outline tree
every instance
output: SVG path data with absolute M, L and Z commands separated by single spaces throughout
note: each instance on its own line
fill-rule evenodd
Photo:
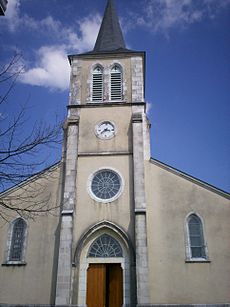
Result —
M 50 213 L 58 206 L 50 202 L 50 196 L 46 195 L 42 196 L 48 182 L 52 179 L 53 173 L 48 165 L 46 171 L 41 171 L 45 164 L 46 157 L 44 152 L 60 145 L 62 138 L 62 133 L 61 124 L 56 121 L 55 125 L 51 126 L 43 122 L 36 122 L 30 129 L 26 128 L 28 107 L 25 104 L 21 106 L 19 111 L 14 115 L 5 117 L 1 110 L 3 107 L 7 108 L 9 101 L 9 97 L 24 69 L 21 63 L 21 55 L 15 54 L 8 64 L 0 67 L 0 166 L 0 191 L 7 191 L 0 194 L 0 216 L 3 220 L 8 221 L 12 215 L 18 214 L 27 218 L 33 218 L 38 215 Z M 16 193 L 11 193 L 13 186 L 20 187 Z

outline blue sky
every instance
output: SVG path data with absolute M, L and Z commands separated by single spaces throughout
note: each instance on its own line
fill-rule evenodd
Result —
M 146 76 L 146 100 L 148 104 L 148 115 L 152 124 L 151 133 L 151 149 L 152 157 L 226 191 L 230 191 L 230 59 L 230 29 L 229 25 L 230 15 L 230 0 L 114 0 L 122 26 L 126 42 L 128 48 L 147 51 Z M 0 111 L 1 118 L 9 117 L 26 102 L 28 109 L 27 128 L 30 129 L 34 122 L 41 119 L 52 124 L 57 118 L 62 119 L 66 116 L 66 106 L 68 102 L 69 70 L 67 55 L 87 51 L 93 48 L 105 6 L 107 0 L 9 0 L 6 16 L 0 18 L 0 63 L 6 62 L 16 50 L 21 53 L 21 63 L 24 67 L 24 72 L 10 96 L 9 101 Z M 49 153 L 53 160 L 60 158 L 60 149 L 56 149 Z

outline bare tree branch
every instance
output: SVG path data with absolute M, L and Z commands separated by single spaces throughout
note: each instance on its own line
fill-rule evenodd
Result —
M 29 218 L 34 218 L 39 215 L 50 213 L 56 211 L 57 207 L 57 203 L 52 203 L 53 199 L 47 189 L 47 185 L 51 182 L 57 180 L 54 175 L 55 171 L 40 172 L 40 169 L 46 166 L 46 161 L 50 154 L 50 150 L 54 148 L 59 148 L 62 141 L 62 124 L 58 122 L 52 126 L 48 125 L 43 122 L 37 122 L 28 130 L 26 117 L 28 109 L 24 104 L 17 114 L 3 118 L 0 117 L 0 193 L 0 219 L 7 221 L 15 214 Z M 17 80 L 24 69 L 21 63 L 21 55 L 15 54 L 12 58 L 9 63 L 0 67 L 0 86 L 4 85 L 5 92 L 0 95 L 0 107 L 6 107 L 5 103 L 9 104 L 9 96 L 16 84 Z M 12 186 L 18 186 L 12 193 Z M 10 188 L 10 192 L 3 192 Z M 52 161 L 52 164 L 57 161 Z

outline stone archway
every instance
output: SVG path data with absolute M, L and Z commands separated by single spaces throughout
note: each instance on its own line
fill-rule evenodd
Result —
M 130 279 L 135 280 L 132 270 L 133 266 L 133 250 L 128 239 L 128 237 L 122 230 L 112 223 L 104 222 L 96 225 L 89 230 L 81 239 L 76 250 L 75 257 L 76 271 L 74 275 L 75 280 L 74 285 L 77 289 L 73 289 L 75 294 L 73 302 L 81 306 L 86 306 L 86 302 L 89 303 L 89 293 L 93 288 L 100 292 L 99 296 L 101 300 L 105 300 L 106 304 L 101 305 L 112 307 L 117 307 L 122 302 L 123 305 L 129 305 L 134 302 L 135 294 L 135 284 L 133 281 L 131 287 Z M 106 252 L 106 254 L 94 257 L 90 252 L 94 242 L 103 237 L 111 238 L 113 240 L 113 246 L 120 245 L 121 251 L 117 254 Z M 111 281 L 111 275 L 114 283 L 113 287 L 120 289 L 116 299 L 112 296 L 115 294 L 108 294 Z M 89 285 L 90 278 L 94 283 L 98 281 L 105 284 L 103 285 Z M 115 302 L 113 301 L 121 302 L 116 304 L 108 304 L 109 300 Z M 122 294 L 122 299 L 118 297 Z M 120 287 L 120 283 L 122 282 L 121 290 Z M 115 278 L 118 281 L 114 281 Z

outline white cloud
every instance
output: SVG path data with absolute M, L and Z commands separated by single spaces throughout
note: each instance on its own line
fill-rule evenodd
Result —
M 0 120 L 4 120 L 5 118 L 4 113 L 0 112 Z
M 97 14 L 91 15 L 80 20 L 75 24 L 71 27 L 67 27 L 58 20 L 56 20 L 50 15 L 43 19 L 39 20 L 25 14 L 22 15 L 20 11 L 20 0 L 10 0 L 6 12 L 6 17 L 4 20 L 6 24 L 10 31 L 35 31 L 41 35 L 46 39 L 47 37 L 52 38 L 52 41 L 55 41 L 55 44 L 61 43 L 66 45 L 66 49 L 74 49 L 74 51 L 81 52 L 92 48 L 96 38 L 99 28 L 101 21 L 101 16 Z
M 92 48 L 95 42 L 99 29 L 101 21 L 101 17 L 98 15 L 94 15 L 96 16 L 91 16 L 88 18 L 82 19 L 84 20 L 80 23 L 81 41 L 80 39 L 81 49 L 83 45 L 84 47 L 84 49 L 89 50 Z
M 33 31 L 44 37 L 44 40 L 50 39 L 50 46 L 41 46 L 39 50 L 35 52 L 35 56 L 34 63 L 26 69 L 21 79 L 21 82 L 34 85 L 47 87 L 53 89 L 64 90 L 68 88 L 69 82 L 69 65 L 67 59 L 67 54 L 80 53 L 85 51 L 92 50 L 99 28 L 101 21 L 101 16 L 95 14 L 84 18 L 75 24 L 68 27 L 63 24 L 59 20 L 55 20 L 52 16 L 47 16 L 46 18 L 39 20 L 20 12 L 20 4 L 21 0 L 10 0 L 7 8 L 5 22 L 10 31 Z M 132 18 L 127 21 L 126 25 L 126 29 L 139 25 L 147 27 L 155 32 L 162 31 L 166 33 L 170 28 L 180 27 L 182 28 L 208 17 L 213 19 L 220 10 L 224 8 L 230 4 L 230 0 L 201 0 L 197 1 L 191 0 L 143 0 L 144 5 L 142 5 L 144 11 L 132 16 L 136 22 L 134 23 Z M 26 63 L 29 60 L 24 59 Z
M 57 36 L 57 41 L 61 40 L 64 44 L 52 46 L 42 46 L 36 53 L 36 57 L 35 64 L 25 70 L 20 80 L 22 82 L 27 84 L 46 87 L 51 89 L 66 90 L 69 86 L 69 78 L 70 70 L 67 58 L 67 54 L 74 52 L 77 53 L 87 51 L 92 49 L 99 29 L 101 18 L 97 15 L 92 17 L 84 18 L 79 24 L 79 28 L 78 33 L 74 32 L 73 29 L 63 27 L 61 23 L 55 20 L 50 16 L 36 23 L 31 19 L 26 19 L 26 24 L 31 26 L 32 28 L 41 27 L 47 28 L 52 34 Z
M 66 90 L 69 85 L 69 78 L 70 70 L 68 61 L 66 55 L 65 51 L 58 46 L 53 46 L 51 47 L 42 47 L 38 50 L 37 54 L 38 58 L 37 64 L 34 68 L 30 68 L 27 70 L 25 70 L 20 79 L 21 82 L 27 84 L 46 87 L 51 89 Z
M 91 16 L 91 15 L 83 19 L 78 22 L 76 27 L 68 28 L 63 27 L 61 24 L 59 26 L 56 22 L 56 29 L 57 35 L 61 41 L 65 43 L 66 47 L 69 51 L 76 52 L 81 52 L 88 51 L 92 50 L 93 46 L 94 46 L 99 29 L 101 21 L 101 17 L 98 15 Z
M 11 32 L 22 31 L 36 31 L 39 35 L 44 37 L 44 40 L 50 39 L 51 45 L 42 46 L 33 54 L 35 55 L 33 64 L 28 65 L 21 77 L 19 81 L 26 84 L 46 87 L 52 89 L 64 90 L 68 89 L 70 69 L 67 57 L 68 54 L 79 53 L 92 50 L 99 28 L 101 22 L 101 18 L 99 15 L 87 16 L 71 27 L 65 27 L 59 20 L 55 20 L 52 16 L 48 16 L 42 20 L 38 20 L 25 14 L 21 16 L 20 7 L 20 0 L 11 0 L 8 4 L 5 24 Z M 29 62 L 25 57 L 24 62 Z M 51 44 L 55 42 L 55 45 Z
M 34 62 L 30 61 L 26 58 L 23 59 L 24 63 L 29 63 L 18 81 L 27 84 L 45 87 L 51 89 L 66 90 L 69 86 L 69 81 L 70 69 L 67 57 L 68 54 L 79 53 L 92 50 L 98 33 L 101 20 L 101 16 L 96 14 L 84 18 L 71 26 L 67 27 L 60 21 L 55 19 L 51 16 L 47 16 L 46 18 L 39 20 L 20 11 L 20 6 L 21 0 L 10 0 L 7 7 L 6 16 L 3 21 L 8 30 L 12 32 L 23 31 L 33 31 L 33 33 L 39 33 L 39 37 L 44 37 L 44 41 L 50 40 L 50 45 L 41 46 L 38 50 L 29 55 L 34 58 Z
M 221 9 L 223 9 L 230 4 L 230 0 L 201 0 L 197 1 L 191 0 L 144 0 L 144 13 L 138 14 L 132 17 L 136 19 L 136 24 L 147 27 L 155 32 L 161 31 L 166 32 L 171 29 L 178 27 L 183 28 L 200 21 L 205 18 L 213 18 L 217 16 Z
M 9 2 L 8 0 L 7 9 L 5 15 L 6 21 L 10 31 L 14 32 L 16 28 L 17 30 L 18 25 L 20 22 L 19 13 L 20 15 L 20 0 L 10 0 Z
M 146 101 L 146 112 L 149 116 L 149 113 L 152 107 L 152 104 L 150 102 Z

